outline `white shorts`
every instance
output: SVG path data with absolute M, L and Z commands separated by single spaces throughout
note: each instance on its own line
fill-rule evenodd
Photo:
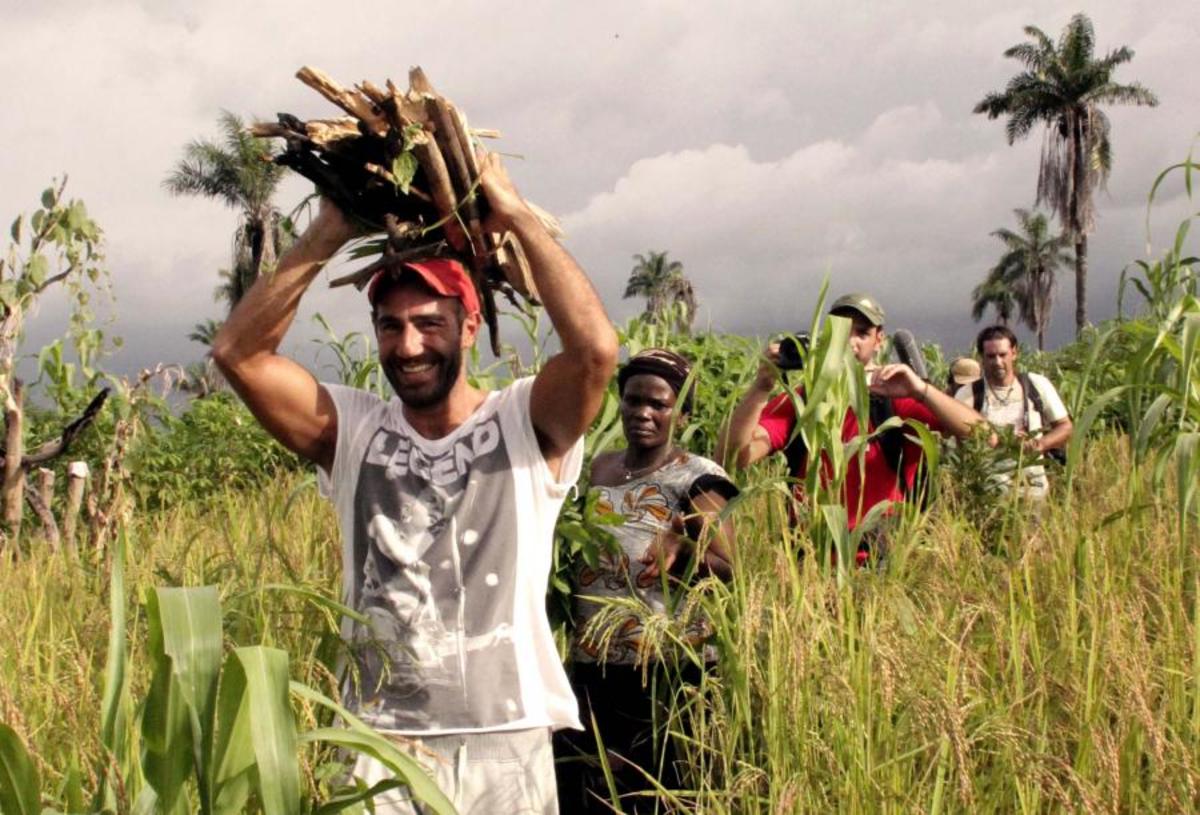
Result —
M 558 807 L 551 733 L 548 728 L 526 730 L 395 739 L 396 744 L 428 769 L 438 785 L 462 815 L 557 815 Z M 414 802 L 407 787 L 379 794 L 374 803 L 377 815 L 421 815 L 427 810 Z M 361 753 L 355 765 L 353 774 L 370 785 L 393 777 L 391 772 L 373 758 Z

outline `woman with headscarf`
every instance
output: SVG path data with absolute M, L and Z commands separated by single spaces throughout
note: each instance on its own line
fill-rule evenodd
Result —
M 733 531 L 730 520 L 719 515 L 737 491 L 722 468 L 711 460 L 691 454 L 675 444 L 676 431 L 691 412 L 694 390 L 689 362 L 675 352 L 651 348 L 632 357 L 617 375 L 621 419 L 627 448 L 598 455 L 592 462 L 590 484 L 598 492 L 597 511 L 622 515 L 623 523 L 610 527 L 616 546 L 601 555 L 596 566 L 581 568 L 575 582 L 575 620 L 578 633 L 571 649 L 574 665 L 572 683 L 579 699 L 585 732 L 565 734 L 560 745 L 559 794 L 563 811 L 610 812 L 608 782 L 596 758 L 598 750 L 592 727 L 597 727 L 618 794 L 652 790 L 647 774 L 668 790 L 680 786 L 673 755 L 664 727 L 669 701 L 663 694 L 672 683 L 660 664 L 656 644 L 644 641 L 639 615 L 632 614 L 616 625 L 588 625 L 607 605 L 632 599 L 643 614 L 672 614 L 672 593 L 683 590 L 681 576 L 713 574 L 725 580 L 731 574 Z M 688 642 L 703 652 L 707 625 L 703 620 L 686 621 Z M 624 800 L 626 811 L 653 810 L 653 798 Z M 710 648 L 705 660 L 716 659 Z

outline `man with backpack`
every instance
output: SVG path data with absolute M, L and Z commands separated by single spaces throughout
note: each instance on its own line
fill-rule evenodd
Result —
M 1060 458 L 1074 430 L 1068 411 L 1052 383 L 1041 374 L 1018 371 L 1019 346 L 1015 335 L 1007 326 L 993 325 L 982 330 L 976 339 L 976 349 L 982 361 L 983 378 L 959 389 L 955 395 L 959 402 L 971 406 L 996 427 L 1011 427 L 1023 440 L 1023 446 L 1031 462 L 1020 473 L 1023 494 L 1034 499 L 1043 499 L 1048 491 L 1048 483 L 1042 457 Z M 997 484 L 1005 489 L 1011 488 L 1016 462 L 1008 462 L 996 476 Z
M 848 410 L 843 423 L 842 438 L 845 443 L 871 432 L 892 416 L 919 422 L 934 430 L 965 438 L 974 424 L 983 420 L 975 411 L 920 378 L 906 364 L 877 365 L 876 357 L 885 344 L 884 311 L 874 298 L 854 292 L 835 299 L 828 313 L 852 320 L 849 344 L 855 359 L 865 368 L 871 393 L 871 406 L 865 429 L 861 429 L 859 416 Z M 779 348 L 772 343 L 750 389 L 734 411 L 718 442 L 717 457 L 731 467 L 745 467 L 778 452 L 784 452 L 791 476 L 801 478 L 807 470 L 808 457 L 801 438 L 795 433 L 796 415 L 791 395 L 785 392 L 772 396 L 779 380 Z M 852 462 L 846 475 L 842 500 L 846 508 L 849 528 L 853 530 L 874 506 L 884 501 L 902 502 L 915 491 L 922 452 L 902 426 L 878 435 L 867 444 L 862 467 Z M 858 561 L 864 564 L 871 554 L 864 548 L 858 552 Z

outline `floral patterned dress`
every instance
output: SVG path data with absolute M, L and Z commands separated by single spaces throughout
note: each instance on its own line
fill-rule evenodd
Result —
M 572 649 L 575 661 L 625 665 L 639 665 L 645 656 L 654 657 L 643 640 L 646 620 L 655 615 L 669 615 L 670 603 L 661 576 L 646 574 L 647 565 L 640 561 L 657 537 L 672 528 L 673 521 L 691 512 L 691 499 L 715 483 L 734 490 L 725 471 L 713 461 L 699 456 L 684 454 L 655 471 L 618 485 L 593 487 L 600 492 L 597 511 L 622 515 L 624 524 L 607 527 L 616 540 L 617 550 L 603 553 L 596 569 L 585 566 L 577 572 L 574 604 L 577 635 Z M 697 644 L 709 635 L 708 622 L 692 611 L 688 620 L 679 618 L 686 610 L 676 609 L 676 622 L 686 627 L 686 638 Z M 592 625 L 595 619 L 614 600 L 635 602 L 624 604 L 630 613 L 612 624 Z

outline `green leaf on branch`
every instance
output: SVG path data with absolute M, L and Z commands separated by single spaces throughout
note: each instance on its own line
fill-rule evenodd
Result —
M 49 265 L 47 259 L 42 255 L 38 254 L 30 258 L 25 268 L 25 275 L 29 283 L 32 287 L 37 288 L 43 285 L 47 277 L 49 270 Z
M 57 197 L 53 187 L 48 187 L 42 192 L 41 202 L 44 208 L 51 209 L 57 204 Z
M 392 174 L 395 179 L 396 188 L 402 193 L 406 195 L 410 192 L 412 183 L 419 165 L 415 155 L 411 152 L 405 151 L 394 159 L 391 169 Z
M 21 240 L 23 221 L 23 216 L 18 216 L 11 225 L 11 234 L 13 242 L 19 244 Z

